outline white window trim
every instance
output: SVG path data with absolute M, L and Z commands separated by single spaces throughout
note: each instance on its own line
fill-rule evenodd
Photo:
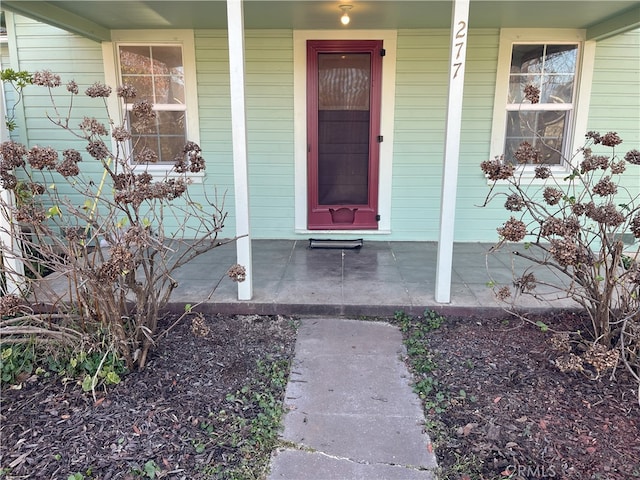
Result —
M 180 44 L 182 48 L 185 88 L 185 102 L 187 114 L 187 140 L 192 141 L 200 145 L 200 129 L 198 107 L 198 102 L 194 35 L 193 30 L 111 30 L 111 41 L 102 43 L 103 58 L 106 84 L 114 87 L 120 84 L 118 56 L 118 44 L 165 45 Z M 108 109 L 112 118 L 123 118 L 124 107 L 117 95 L 113 94 L 108 98 Z M 149 173 L 165 176 L 172 167 L 168 164 L 144 166 Z M 196 182 L 199 177 L 204 177 L 204 172 L 187 174 Z
M 306 40 L 382 40 L 386 54 L 383 60 L 382 77 L 381 119 L 380 131 L 385 140 L 380 144 L 380 155 L 378 197 L 378 211 L 380 218 L 377 230 L 331 230 L 326 233 L 339 234 L 389 234 L 391 230 L 391 212 L 392 170 L 394 130 L 396 62 L 397 34 L 396 30 L 298 30 L 293 32 L 294 60 L 294 128 L 295 184 L 295 232 L 303 234 L 317 234 L 325 232 L 307 228 L 307 119 L 307 82 L 306 73 L 307 69 Z
M 584 143 L 587 129 L 595 57 L 596 41 L 586 41 L 586 30 L 580 29 L 516 29 L 506 28 L 501 30 L 499 48 L 490 150 L 490 159 L 501 156 L 504 150 L 506 132 L 507 104 L 512 48 L 513 43 L 523 42 L 558 43 L 579 43 L 579 56 L 576 68 L 576 91 L 574 95 L 575 100 L 572 117 L 568 129 L 567 138 L 568 144 L 566 150 L 571 161 L 575 153 Z M 574 165 L 565 164 L 551 167 L 552 171 L 561 174 L 570 170 Z M 524 166 L 523 175 L 534 178 L 533 166 Z M 539 182 L 544 184 L 544 179 Z

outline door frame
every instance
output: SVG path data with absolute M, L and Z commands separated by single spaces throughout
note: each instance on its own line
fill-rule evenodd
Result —
M 384 139 L 379 148 L 378 210 L 380 217 L 377 230 L 344 230 L 345 233 L 384 234 L 391 234 L 391 203 L 393 144 L 395 101 L 395 87 L 397 32 L 393 30 L 297 30 L 293 32 L 294 40 L 294 133 L 295 183 L 295 232 L 303 234 L 324 232 L 321 230 L 308 230 L 307 225 L 307 202 L 308 198 L 307 163 L 307 40 L 382 40 L 386 53 L 382 67 L 382 89 L 380 115 L 380 132 Z M 332 233 L 341 232 L 341 230 L 326 230 Z
M 332 207 L 338 208 L 338 212 L 344 211 L 351 215 L 351 222 L 342 222 L 344 229 L 378 230 L 378 221 L 379 151 L 380 120 L 381 84 L 383 56 L 381 52 L 384 47 L 381 40 L 312 40 L 307 42 L 308 88 L 307 112 L 310 114 L 307 119 L 309 154 L 307 171 L 308 179 L 308 228 L 315 231 L 325 229 L 340 230 L 333 218 Z M 319 192 L 318 186 L 320 154 L 318 148 L 319 137 L 318 72 L 319 65 L 318 56 L 323 53 L 332 54 L 362 53 L 370 55 L 369 106 L 368 136 L 367 199 L 363 204 L 345 205 L 321 205 L 318 198 Z M 314 227 L 310 226 L 313 217 Z

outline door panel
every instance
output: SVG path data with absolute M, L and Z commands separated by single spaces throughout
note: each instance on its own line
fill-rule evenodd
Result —
M 308 125 L 309 154 L 308 175 L 308 229 L 377 229 L 377 202 L 379 159 L 379 147 L 378 143 L 381 84 L 381 41 L 308 41 Z

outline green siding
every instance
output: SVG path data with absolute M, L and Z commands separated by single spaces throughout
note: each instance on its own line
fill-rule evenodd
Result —
M 101 99 L 91 99 L 81 94 L 85 89 L 96 81 L 104 82 L 104 75 L 101 48 L 100 44 L 15 14 L 14 25 L 9 30 L 9 35 L 14 34 L 17 39 L 16 58 L 10 58 L 11 67 L 17 70 L 25 70 L 31 73 L 42 70 L 48 70 L 61 76 L 62 83 L 60 87 L 52 89 L 51 93 L 62 115 L 67 115 L 70 96 L 65 87 L 67 81 L 76 80 L 81 93 L 73 98 L 74 106 L 69 124 L 73 127 L 79 124 L 83 116 L 95 117 L 106 122 L 105 109 L 100 107 Z M 24 101 L 19 107 L 23 109 L 26 128 L 22 128 L 17 140 L 25 143 L 29 146 L 39 145 L 55 147 L 59 152 L 68 148 L 74 148 L 83 153 L 83 169 L 98 178 L 102 170 L 98 162 L 87 154 L 85 148 L 86 144 L 47 119 L 47 115 L 55 118 L 48 89 L 38 86 L 28 86 L 24 91 Z M 64 188 L 64 181 L 58 184 L 62 195 L 69 193 Z M 50 185 L 53 179 L 49 178 L 45 182 Z M 53 182 L 58 177 L 54 173 Z
M 601 41 L 597 46 L 588 129 L 601 132 L 616 131 L 624 142 L 615 150 L 622 156 L 631 149 L 640 149 L 640 29 Z M 640 166 L 629 165 L 623 177 L 627 187 L 633 192 L 640 192 Z
M 398 46 L 395 141 L 393 172 L 392 240 L 437 240 L 444 150 L 448 84 L 449 30 L 399 31 Z M 467 53 L 459 171 L 459 184 L 456 207 L 457 211 L 455 241 L 475 241 L 495 238 L 495 228 L 486 220 L 496 217 L 493 209 L 481 209 L 477 207 L 482 201 L 487 189 L 486 181 L 479 168 L 479 164 L 488 157 L 499 37 L 499 30 L 470 30 Z
M 387 235 L 357 235 L 378 240 L 437 240 L 446 113 L 449 52 L 449 32 L 445 29 L 430 30 L 400 30 L 398 34 L 391 219 L 391 233 Z M 258 30 L 246 32 L 246 73 L 247 131 L 252 235 L 256 238 L 305 238 L 310 235 L 296 235 L 294 231 L 294 153 L 293 38 L 291 30 Z M 488 159 L 499 40 L 499 29 L 472 29 L 469 33 L 464 98 L 455 241 L 492 241 L 497 239 L 496 229 L 507 216 L 499 201 L 487 208 L 479 208 L 490 188 L 478 165 Z M 227 34 L 222 30 L 195 30 L 195 38 L 201 143 L 207 163 L 204 185 L 208 195 L 226 196 L 224 206 L 229 215 L 223 236 L 232 236 L 235 231 Z M 589 128 L 602 131 L 615 130 L 622 135 L 628 148 L 640 145 L 640 29 L 602 42 L 597 46 Z M 73 76 L 83 88 L 104 76 L 99 44 L 17 16 L 16 32 L 19 36 L 19 67 L 30 71 L 45 68 L 62 73 L 64 82 Z M 44 114 L 48 107 L 46 92 L 32 87 L 25 103 L 30 144 L 51 144 L 65 149 L 73 142 L 46 121 Z M 89 99 L 79 99 L 80 115 L 100 115 Z M 630 187 L 639 184 L 638 177 L 630 177 Z

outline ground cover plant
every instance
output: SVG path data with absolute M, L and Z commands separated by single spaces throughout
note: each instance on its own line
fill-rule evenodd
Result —
M 627 480 L 640 477 L 640 416 L 633 376 L 623 368 L 611 379 L 611 369 L 595 378 L 596 365 L 585 365 L 585 371 L 562 371 L 557 362 L 566 352 L 562 339 L 565 333 L 585 328 L 590 321 L 587 315 L 560 311 L 532 317 L 548 326 L 546 330 L 514 316 L 446 318 L 427 310 L 424 316 L 412 317 L 399 312 L 394 319 L 403 332 L 408 357 L 407 361 L 414 376 L 414 389 L 422 399 L 427 423 L 425 427 L 432 439 L 439 466 L 438 480 L 519 480 L 557 478 L 583 480 Z M 590 343 L 583 341 L 577 348 L 586 352 Z
M 151 353 L 146 369 L 125 375 L 119 384 L 99 389 L 96 400 L 79 388 L 77 380 L 49 369 L 47 363 L 36 363 L 32 373 L 23 375 L 11 387 L 4 385 L 0 407 L 0 477 L 4 480 L 33 479 L 123 479 L 156 478 L 193 480 L 208 479 L 246 480 L 264 478 L 272 451 L 276 446 L 285 389 L 295 340 L 296 322 L 292 318 L 255 316 L 210 316 L 192 315 L 174 327 L 172 334 Z M 172 319 L 164 319 L 160 327 L 166 327 Z

